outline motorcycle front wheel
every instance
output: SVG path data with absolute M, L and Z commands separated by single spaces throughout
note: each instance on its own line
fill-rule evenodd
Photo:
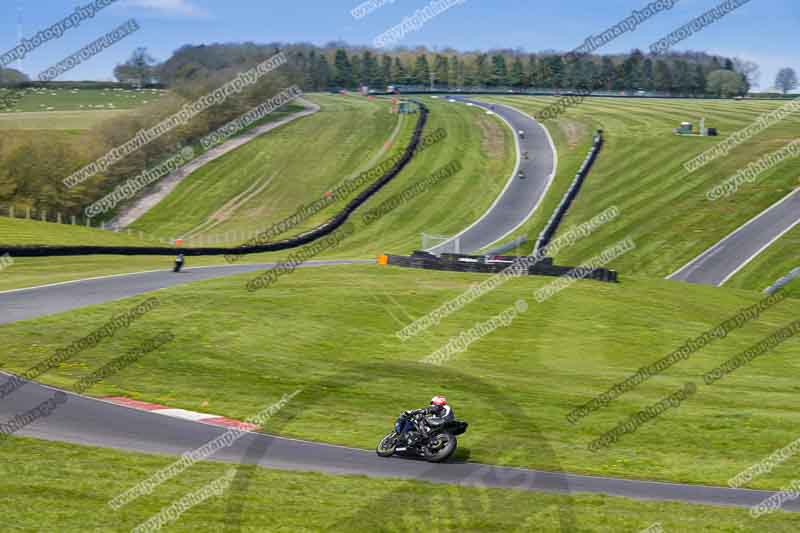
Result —
M 427 445 L 423 447 L 423 454 L 425 459 L 429 462 L 437 463 L 445 461 L 455 452 L 457 445 L 457 440 L 455 436 L 449 433 L 441 433 L 433 438 Z
M 396 432 L 392 432 L 388 434 L 381 440 L 376 448 L 376 452 L 378 456 L 383 457 L 388 457 L 392 456 L 395 452 L 397 445 L 398 436 Z

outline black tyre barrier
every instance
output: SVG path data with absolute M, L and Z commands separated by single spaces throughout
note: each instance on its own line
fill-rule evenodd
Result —
M 555 234 L 560 224 L 573 201 L 577 196 L 582 185 L 589 173 L 603 145 L 603 130 L 598 130 L 594 138 L 593 145 L 570 186 L 540 235 L 534 248 L 534 253 L 542 249 L 548 245 Z
M 484 263 L 484 256 L 472 256 L 457 254 L 443 254 L 439 257 L 426 252 L 415 252 L 410 256 L 403 256 L 387 255 L 387 264 L 400 267 L 459 272 L 486 273 L 499 273 L 510 267 L 509 263 Z M 527 274 L 534 275 L 560 277 L 575 269 L 575 267 L 553 265 L 553 258 L 545 257 L 536 263 L 529 266 Z M 582 278 L 614 283 L 618 282 L 618 275 L 617 271 L 602 268 L 598 268 Z M 460 261 L 467 258 L 472 261 Z
M 398 161 L 380 178 L 355 197 L 333 218 L 314 229 L 290 239 L 262 244 L 233 247 L 215 247 L 177 248 L 173 246 L 162 247 L 110 246 L 94 246 L 0 245 L 0 256 L 7 253 L 13 257 L 38 257 L 94 255 L 125 255 L 129 256 L 148 255 L 173 255 L 179 250 L 186 256 L 241 255 L 285 250 L 302 246 L 330 234 L 343 225 L 350 215 L 401 172 L 412 158 L 418 146 L 427 121 L 429 110 L 422 102 L 416 102 L 420 108 L 420 114 L 411 141 Z

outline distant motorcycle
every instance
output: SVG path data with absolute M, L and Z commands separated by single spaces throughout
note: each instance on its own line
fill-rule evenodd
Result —
M 422 457 L 429 462 L 437 463 L 445 461 L 456 451 L 457 445 L 456 436 L 464 433 L 467 429 L 469 423 L 457 420 L 437 422 L 426 417 L 423 410 L 407 411 L 400 415 L 395 424 L 395 430 L 388 434 L 381 440 L 376 449 L 376 453 L 382 457 L 389 457 L 395 454 L 401 455 Z M 413 430 L 401 436 L 402 429 L 409 420 L 413 424 Z M 412 442 L 408 441 L 413 438 Z
M 173 272 L 178 274 L 181 270 L 183 266 L 185 261 L 184 256 L 183 254 L 179 254 L 176 258 L 174 267 Z

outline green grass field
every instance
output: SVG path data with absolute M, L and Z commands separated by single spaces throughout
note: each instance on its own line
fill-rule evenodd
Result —
M 13 258 L 13 265 L 0 271 L 0 291 L 100 276 L 170 267 L 172 258 L 167 256 L 133 256 L 76 256 L 78 257 Z M 90 245 L 113 246 L 164 246 L 165 244 L 148 236 L 140 239 L 138 235 L 130 235 L 124 232 L 117 233 L 84 227 L 22 219 L 14 219 L 3 216 L 0 220 L 0 243 L 8 245 Z M 192 265 L 224 264 L 223 257 L 191 259 Z
M 468 488 L 354 476 L 339 476 L 242 467 L 241 475 L 246 484 L 233 483 L 224 493 L 189 509 L 165 529 L 169 531 L 220 531 L 239 525 L 242 531 L 297 532 L 325 531 L 372 532 L 408 531 L 459 532 L 496 531 L 556 531 L 601 532 L 639 531 L 659 522 L 665 531 L 728 532 L 763 530 L 788 533 L 797 530 L 797 518 L 791 513 L 777 513 L 753 520 L 745 509 L 628 500 L 623 498 L 581 494 L 570 496 L 508 490 Z M 148 475 L 171 464 L 172 458 L 27 439 L 14 438 L 0 448 L 0 488 L 5 506 L 4 527 L 14 531 L 58 531 L 62 532 L 129 531 L 190 493 L 224 476 L 232 465 L 201 463 L 155 489 L 153 493 L 116 512 L 105 506 L 111 497 L 145 479 Z M 240 502 L 240 513 L 230 512 L 229 503 Z
M 174 256 L 139 256 L 93 255 L 87 256 L 35 258 L 13 257 L 14 265 L 0 271 L 0 291 L 10 290 L 41 285 L 96 277 L 157 270 L 172 271 Z M 229 264 L 222 256 L 186 257 L 186 268 Z M 237 263 L 249 263 L 272 262 L 285 259 L 286 253 L 276 253 L 245 256 Z
M 796 439 L 800 416 L 790 407 L 800 388 L 794 378 L 800 341 L 791 339 L 712 386 L 702 385 L 702 375 L 797 318 L 800 302 L 791 298 L 572 426 L 565 415 L 578 406 L 761 299 L 757 291 L 792 269 L 797 228 L 756 259 L 722 290 L 651 279 L 666 275 L 789 191 L 797 182 L 798 161 L 785 164 L 730 199 L 709 203 L 704 192 L 740 167 L 791 140 L 798 120 L 786 121 L 690 176 L 680 164 L 719 140 L 673 137 L 670 127 L 701 114 L 726 135 L 778 105 L 768 102 L 618 101 L 592 98 L 548 125 L 559 150 L 559 172 L 542 209 L 517 232 L 535 239 L 587 151 L 594 128 L 606 129 L 607 145 L 562 228 L 585 221 L 612 204 L 620 207 L 621 218 L 557 256 L 559 262 L 576 264 L 623 237 L 632 236 L 639 247 L 611 265 L 622 272 L 620 285 L 580 282 L 539 305 L 531 296 L 555 278 L 519 278 L 474 302 L 416 338 L 401 343 L 393 333 L 487 277 L 362 265 L 303 269 L 254 294 L 244 289 L 250 274 L 158 291 L 162 306 L 92 350 L 81 353 L 40 379 L 64 387 L 160 331 L 173 331 L 177 340 L 88 391 L 95 396 L 117 395 L 244 419 L 299 387 L 303 390 L 283 417 L 273 418 L 264 430 L 290 436 L 371 449 L 400 410 L 424 405 L 433 392 L 445 393 L 471 429 L 460 441 L 462 456 L 472 461 L 631 478 L 718 485 Z M 558 530 L 556 505 L 575 511 L 579 531 L 639 531 L 658 521 L 669 531 L 796 531 L 796 515 L 778 514 L 752 521 L 745 510 L 642 502 L 599 496 L 564 496 L 437 487 L 420 483 L 259 470 L 245 499 L 244 530 L 313 531 L 335 528 L 356 531 L 393 530 L 384 519 L 432 502 L 456 501 L 455 513 L 434 523 L 433 530 Z M 256 140 L 190 177 L 136 227 L 151 233 L 177 233 L 201 224 L 237 195 L 254 193 L 208 233 L 263 228 L 310 202 L 374 157 L 398 125 L 384 102 L 315 95 L 324 110 Z M 407 253 L 418 247 L 420 232 L 454 234 L 483 213 L 502 189 L 513 166 L 513 138 L 502 123 L 474 108 L 432 100 L 428 132 L 444 127 L 449 137 L 425 152 L 354 215 L 355 234 L 319 258 L 372 257 L 382 252 Z M 223 474 L 225 466 L 205 463 L 116 516 L 103 506 L 112 494 L 135 483 L 170 459 L 15 438 L 0 447 L 1 499 L 9 503 L 11 528 L 77 531 L 131 528 L 177 498 Z M 147 297 L 143 296 L 0 327 L 0 369 L 21 372 Z M 0 290 L 120 272 L 170 268 L 171 257 L 105 257 L 21 259 L 0 272 Z M 136 237 L 68 226 L 0 218 L 0 239 L 15 243 L 143 243 Z M 662 399 L 689 381 L 698 383 L 697 395 L 600 452 L 589 452 L 587 444 L 638 411 Z M 440 368 L 418 362 L 456 336 L 508 308 L 522 297 L 531 307 L 508 326 L 481 339 Z M 464 170 L 367 226 L 359 216 L 456 158 Z M 174 531 L 223 526 L 225 503 L 216 499 L 186 514 Z M 750 487 L 779 489 L 796 478 L 796 457 L 753 482 Z M 551 100 L 498 98 L 531 113 Z M 393 150 L 403 149 L 414 116 L 400 124 Z M 284 259 L 290 252 L 246 256 L 245 262 Z M 189 266 L 224 263 L 223 257 L 189 258 Z M 398 529 L 419 530 L 424 524 L 406 521 Z M 331 424 L 332 412 L 338 420 L 358 420 L 358 424 Z M 786 293 L 800 295 L 797 280 Z
M 56 111 L 13 113 L 0 114 L 0 130 L 30 130 L 34 131 L 49 130 L 88 130 L 106 120 L 117 117 L 128 112 L 125 110 L 98 110 L 94 111 Z
M 145 235 L 141 238 L 136 234 L 120 233 L 64 223 L 45 222 L 2 216 L 0 220 L 0 243 L 8 245 L 87 245 L 110 246 L 141 246 L 164 245 L 156 239 Z
M 212 163 L 187 178 L 169 196 L 131 227 L 154 233 L 171 231 L 175 234 L 216 217 L 222 221 L 194 235 L 244 232 L 248 235 L 290 215 L 300 206 L 321 198 L 325 192 L 356 172 L 370 167 L 365 165 L 380 149 L 393 130 L 396 117 L 388 113 L 388 102 L 376 101 L 371 103 L 337 96 L 314 96 L 323 107 L 323 111 L 256 140 Z M 421 232 L 453 234 L 467 226 L 488 208 L 502 189 L 513 168 L 513 141 L 510 133 L 497 119 L 465 107 L 432 101 L 426 135 L 442 127 L 448 137 L 416 156 L 407 168 L 357 212 L 355 218 L 454 160 L 458 160 L 463 168 L 458 174 L 418 196 L 357 234 L 335 252 L 334 256 L 370 257 L 385 251 L 410 252 L 419 247 Z M 392 147 L 380 160 L 403 150 L 410 137 L 416 117 L 406 118 Z M 309 229 L 332 217 L 345 203 L 331 205 L 287 234 L 295 234 Z M 249 199 L 227 214 L 221 207 L 244 192 L 250 191 Z M 365 115 L 373 115 L 382 125 L 381 132 L 368 131 L 356 125 L 368 119 Z M 298 150 L 312 130 L 316 143 Z M 275 172 L 265 175 L 257 169 L 267 164 Z M 342 131 L 354 130 L 352 139 L 342 140 Z
M 324 192 L 355 171 L 381 149 L 395 127 L 398 116 L 389 113 L 389 103 L 336 96 L 313 97 L 323 108 L 320 112 L 290 124 L 257 139 L 198 170 L 181 182 L 175 190 L 134 224 L 134 228 L 157 234 L 183 234 L 196 228 L 205 229 L 209 220 L 217 223 L 206 232 L 217 234 L 233 231 L 252 231 L 265 228 L 272 222 L 289 215 L 302 203 L 321 197 Z
M 115 89 L 32 89 L 24 89 L 15 107 L 0 112 L 0 130 L 87 130 L 108 119 L 122 115 L 132 109 L 155 102 L 167 95 L 167 91 L 150 89 L 135 90 Z
M 61 88 L 55 89 L 41 89 L 31 88 L 23 90 L 16 106 L 9 111 L 10 113 L 31 112 L 62 111 L 81 111 L 100 110 L 131 109 L 157 101 L 167 95 L 169 91 L 157 89 L 68 89 Z
M 373 258 L 381 253 L 409 253 L 420 246 L 420 232 L 452 234 L 467 226 L 482 214 L 502 189 L 513 168 L 513 141 L 510 133 L 498 120 L 466 107 L 433 102 L 427 130 L 445 129 L 449 134 L 447 138 L 417 156 L 403 172 L 358 211 L 352 219 L 357 227 L 356 233 L 338 247 L 320 254 L 320 258 Z M 6 270 L 0 278 L 0 290 L 88 277 L 169 267 L 169 257 L 137 257 L 97 256 L 53 259 L 44 258 L 18 259 L 17 268 Z M 76 235 L 68 235 L 75 228 L 37 222 L 15 221 L 0 218 L 7 226 L 4 238 L 6 244 L 25 244 L 37 240 L 51 244 L 84 242 L 89 244 L 110 239 L 120 245 L 120 235 L 80 228 Z M 462 161 L 463 170 L 407 202 L 369 226 L 364 224 L 360 215 L 454 160 Z M 282 260 L 295 251 L 244 256 L 243 263 Z M 225 264 L 223 257 L 189 258 L 189 266 Z M 146 233 L 144 241 L 126 238 L 126 245 L 151 244 Z M 334 205 L 309 223 L 315 223 L 339 206 Z M 283 187 L 292 188 L 292 182 L 284 182 Z M 295 190 L 296 195 L 303 195 L 303 190 Z M 309 194 L 304 201 L 313 200 Z
M 654 362 L 758 300 L 757 293 L 634 279 L 616 285 L 582 281 L 541 304 L 534 303 L 531 292 L 554 280 L 539 277 L 514 280 L 453 315 L 428 332 L 402 343 L 393 332 L 480 281 L 484 276 L 362 266 L 301 269 L 269 288 L 251 294 L 244 289 L 250 274 L 158 291 L 162 305 L 95 349 L 82 353 L 39 379 L 63 387 L 160 331 L 173 331 L 177 340 L 88 391 L 96 396 L 119 395 L 243 419 L 277 401 L 284 393 L 302 388 L 292 420 L 267 426 L 265 430 L 292 436 L 371 449 L 400 410 L 424 405 L 435 391 L 449 396 L 457 414 L 472 424 L 460 443 L 473 461 L 635 478 L 723 485 L 738 472 L 796 439 L 799 416 L 790 406 L 799 389 L 793 376 L 800 344 L 793 338 L 713 386 L 702 385 L 703 374 L 798 317 L 800 301 L 786 299 L 753 321 L 626 394 L 573 426 L 565 419 L 567 413 L 631 374 L 644 364 Z M 6 347 L 0 368 L 20 372 L 96 328 L 141 297 L 0 327 L 0 340 Z M 532 307 L 509 326 L 481 339 L 440 368 L 417 362 L 462 332 L 508 308 L 517 298 L 527 298 Z M 698 383 L 698 393 L 679 408 L 672 409 L 604 451 L 588 452 L 587 444 L 636 412 L 660 400 L 690 380 Z M 778 488 L 796 476 L 795 459 L 754 481 L 753 487 Z M 358 420 L 359 424 L 331 424 L 331 412 L 340 420 Z
M 683 163 L 720 142 L 728 135 L 750 124 L 761 114 L 778 108 L 785 102 L 755 101 L 627 100 L 592 98 L 568 110 L 558 119 L 544 122 L 551 132 L 565 128 L 564 124 L 574 121 L 585 124 L 590 132 L 597 127 L 605 130 L 606 145 L 560 229 L 586 221 L 613 204 L 622 210 L 619 219 L 596 232 L 594 238 L 582 241 L 558 254 L 557 260 L 568 265 L 589 258 L 628 235 L 637 243 L 637 249 L 616 260 L 611 266 L 622 272 L 662 277 L 668 275 L 795 188 L 800 176 L 800 160 L 791 160 L 761 175 L 755 184 L 744 186 L 733 196 L 712 202 L 705 198 L 706 191 L 764 155 L 782 147 L 796 137 L 800 116 L 794 115 L 765 131 L 721 158 L 690 174 L 682 167 Z M 716 138 L 678 137 L 671 130 L 686 119 L 696 124 L 705 116 L 707 126 L 719 128 L 721 136 Z M 554 100 L 546 97 L 502 97 L 484 99 L 514 106 L 533 114 Z M 565 152 L 563 135 L 555 134 L 559 155 Z
M 382 253 L 408 254 L 421 247 L 421 233 L 453 235 L 467 227 L 488 209 L 503 189 L 514 168 L 514 143 L 512 133 L 501 121 L 474 108 L 431 100 L 427 103 L 431 110 L 427 132 L 433 132 L 441 128 L 447 132 L 446 138 L 416 156 L 402 172 L 355 213 L 356 233 L 328 255 L 332 257 L 374 257 Z M 454 161 L 458 161 L 462 166 L 461 170 L 401 204 L 394 210 L 368 225 L 364 225 L 363 214 L 398 195 L 418 181 L 423 179 Z

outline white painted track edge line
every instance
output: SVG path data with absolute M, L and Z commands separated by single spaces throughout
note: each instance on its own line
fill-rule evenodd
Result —
M 519 223 L 512 229 L 502 236 L 486 246 L 498 243 L 520 228 L 533 217 L 548 193 L 552 185 L 557 174 L 558 166 L 558 158 L 557 151 L 552 138 L 546 126 L 527 113 L 507 104 L 496 104 L 512 109 L 529 118 L 538 126 L 543 129 L 550 145 L 553 157 L 553 170 L 548 178 L 547 184 L 540 197 L 526 218 Z
M 557 173 L 558 165 L 557 151 L 549 131 L 543 124 L 538 122 L 530 115 L 512 106 L 504 104 L 495 104 L 508 108 L 529 118 L 537 126 L 543 130 L 551 148 L 553 159 L 553 170 L 548 178 L 547 184 L 540 197 L 527 216 L 514 227 L 501 236 L 492 241 L 481 246 L 477 250 L 501 241 L 524 225 L 534 215 L 546 196 L 552 184 Z M 492 113 L 502 120 L 511 129 L 514 136 L 517 154 L 517 160 L 514 172 L 504 188 L 493 203 L 483 215 L 469 226 L 455 236 L 440 244 L 427 250 L 428 251 L 441 247 L 448 243 L 453 241 L 463 235 L 489 215 L 516 178 L 521 164 L 521 151 L 519 139 L 516 130 L 509 121 L 496 113 Z M 478 106 L 487 109 L 488 104 L 476 100 L 473 102 L 478 102 Z
M 718 287 L 724 285 L 728 280 L 734 276 L 773 244 L 799 224 L 800 224 L 800 217 L 788 227 L 765 244 L 742 263 L 717 284 Z
M 751 223 L 755 221 L 777 207 L 782 203 L 789 200 L 794 195 L 800 193 L 800 189 L 796 189 L 779 200 L 741 225 L 723 238 L 671 274 L 665 277 L 666 280 L 670 280 L 684 270 L 690 267 L 694 263 L 699 261 L 712 252 L 718 247 L 731 238 Z
M 152 270 L 108 275 L 86 278 L 75 280 L 70 280 L 48 284 L 0 291 L 0 295 L 5 294 L 49 288 L 59 286 L 103 279 L 107 279 L 142 274 L 167 271 L 167 269 L 159 269 L 157 270 Z
M 225 430 L 226 426 L 208 423 L 201 420 L 194 420 L 176 417 L 172 417 L 154 411 L 150 411 L 130 405 L 122 404 L 104 398 L 88 396 L 80 394 L 64 389 L 49 385 L 37 381 L 27 380 L 32 384 L 50 390 L 58 392 L 63 392 L 64 394 L 89 401 L 98 402 L 143 413 L 149 413 L 160 416 L 166 416 L 171 419 L 180 420 L 189 423 L 195 423 L 217 428 Z M 269 437 L 281 440 L 297 442 L 313 445 L 324 446 L 344 449 L 352 451 L 370 452 L 371 450 L 305 440 L 294 438 L 270 434 L 252 430 L 227 427 L 227 430 L 232 430 Z M 14 377 L 16 375 L 0 369 L 0 374 L 10 377 Z M 246 420 L 238 422 L 248 423 Z M 100 446 L 95 445 L 95 447 L 104 447 Z
M 583 479 L 588 479 L 619 482 L 626 482 L 670 486 L 683 486 L 713 489 L 721 489 L 729 491 L 746 491 L 767 496 L 778 492 L 760 489 L 734 488 L 712 485 L 689 484 L 676 482 L 648 480 L 631 478 L 617 478 L 599 475 L 570 473 L 563 471 L 552 471 L 510 466 L 503 466 L 484 463 L 469 463 L 478 467 L 499 468 L 530 473 L 543 473 L 564 476 L 568 482 L 571 478 L 576 480 Z M 227 431 L 233 430 L 271 438 L 278 440 L 295 442 L 311 445 L 342 449 L 355 452 L 371 453 L 371 449 L 364 449 L 281 436 L 250 430 L 233 428 L 192 420 L 170 417 L 188 423 L 194 423 Z M 71 396 L 91 401 L 103 403 L 117 407 L 165 417 L 156 411 L 149 411 L 128 405 L 120 404 L 101 398 L 83 395 L 35 381 L 29 382 L 46 389 L 64 393 Z M 0 369 L 0 374 L 11 377 L 15 376 Z M 86 446 L 94 446 L 90 444 Z
M 41 289 L 92 281 L 144 274 L 160 272 L 170 272 L 168 267 L 163 269 L 159 269 L 126 273 L 99 276 L 74 280 L 70 280 L 48 284 L 22 288 L 0 291 L 0 295 L 10 293 Z M 239 265 L 207 265 L 188 268 L 184 271 L 204 269 L 209 268 L 231 267 Z M 264 263 L 265 266 L 270 266 L 274 263 Z M 244 266 L 250 263 L 243 263 Z M 257 266 L 259 263 L 255 263 Z
M 18 292 L 37 290 L 70 284 L 129 276 L 159 272 L 170 272 L 169 268 L 160 269 L 108 275 L 66 281 L 49 284 L 0 291 L 0 295 Z M 237 265 L 232 264 L 208 265 L 187 268 L 183 271 L 188 271 L 212 268 L 231 268 L 241 266 L 253 266 L 272 267 L 278 263 L 241 263 Z M 325 264 L 319 264 L 315 261 L 309 261 L 308 264 L 314 266 L 330 266 L 346 264 L 367 264 L 375 261 L 371 259 L 330 259 L 329 261 L 343 261 L 343 263 L 335 263 L 331 265 Z
M 429 251 L 443 247 L 459 238 L 487 217 L 504 196 L 506 192 L 511 186 L 516 178 L 521 164 L 521 150 L 520 143 L 516 129 L 504 117 L 492 112 L 493 115 L 501 120 L 511 129 L 515 142 L 516 157 L 515 168 L 512 174 L 501 191 L 497 196 L 489 208 L 476 220 L 466 228 L 446 241 L 426 250 Z M 483 106 L 477 106 L 485 109 Z

